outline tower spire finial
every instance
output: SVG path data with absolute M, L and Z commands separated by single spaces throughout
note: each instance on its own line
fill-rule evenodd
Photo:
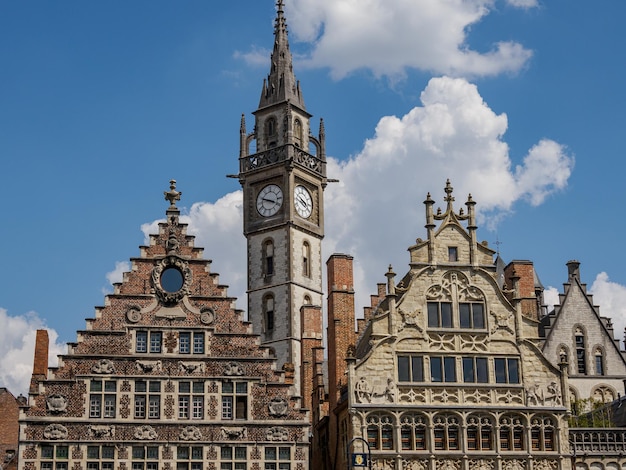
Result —
M 264 83 L 260 100 L 259 109 L 279 103 L 288 102 L 306 111 L 304 103 L 298 83 L 293 72 L 293 68 L 292 57 L 289 46 L 287 25 L 284 13 L 284 0 L 276 0 L 277 13 L 274 28 L 274 44 L 271 56 L 271 63 L 270 72 Z

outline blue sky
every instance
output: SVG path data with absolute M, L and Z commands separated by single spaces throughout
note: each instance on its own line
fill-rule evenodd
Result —
M 325 120 L 330 177 L 342 180 L 326 191 L 327 221 L 324 260 L 335 250 L 355 255 L 358 304 L 365 304 L 391 262 L 400 275 L 408 269 L 407 247 L 424 234 L 424 201 L 427 191 L 442 206 L 445 179 L 452 180 L 458 208 L 471 192 L 482 215 L 478 238 L 499 245 L 503 260 L 531 259 L 552 300 L 567 276 L 566 261 L 576 259 L 602 313 L 613 317 L 620 338 L 626 321 L 626 275 L 622 267 L 623 146 L 626 100 L 623 20 L 626 4 L 620 0 L 599 2 L 518 0 L 285 0 L 295 69 L 316 130 L 320 116 Z M 176 179 L 192 231 L 221 278 L 245 309 L 245 273 L 239 183 L 224 176 L 237 171 L 239 119 L 245 112 L 250 132 L 269 60 L 275 11 L 272 0 L 240 0 L 227 2 L 103 1 L 0 2 L 0 147 L 6 211 L 0 234 L 2 266 L 0 281 L 0 385 L 24 392 L 31 368 L 35 328 L 50 328 L 56 353 L 73 340 L 123 269 L 167 208 L 162 194 L 171 178 Z

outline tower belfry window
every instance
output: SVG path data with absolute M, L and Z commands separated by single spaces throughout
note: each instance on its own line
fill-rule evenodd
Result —
M 302 248 L 302 266 L 303 276 L 307 277 L 311 277 L 310 268 L 310 246 L 308 242 L 304 242 Z
M 297 118 L 294 122 L 294 142 L 297 147 L 302 148 L 303 138 L 303 129 L 301 121 Z
M 270 276 L 274 274 L 274 246 L 272 241 L 269 240 L 264 243 L 263 249 L 263 253 L 264 273 L 266 276 Z
M 265 331 L 272 331 L 274 328 L 274 300 L 273 296 L 267 296 L 264 301 L 265 323 Z
M 586 374 L 586 357 L 585 338 L 582 329 L 578 326 L 575 333 L 575 343 L 577 363 L 577 372 L 580 374 Z

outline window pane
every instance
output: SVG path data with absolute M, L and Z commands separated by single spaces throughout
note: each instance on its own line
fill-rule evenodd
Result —
M 476 376 L 477 382 L 482 383 L 488 383 L 488 363 L 487 358 L 476 358 Z
M 161 351 L 161 342 L 162 336 L 161 332 L 151 332 L 150 337 L 150 352 L 153 353 L 160 353 Z
M 221 453 L 220 451 L 221 459 L 224 460 L 231 460 L 232 458 L 232 448 L 230 447 L 221 447 Z
M 265 460 L 276 460 L 277 455 L 276 451 L 276 447 L 266 447 L 265 450 Z
M 187 381 L 183 382 L 180 382 L 179 385 L 179 393 L 189 393 L 191 388 L 191 386 L 190 382 L 185 382 Z
M 424 382 L 423 363 L 423 356 L 412 356 L 412 382 Z
M 431 373 L 431 382 L 443 382 L 442 363 L 442 357 L 430 357 Z
M 232 419 L 233 417 L 233 397 L 228 396 L 230 397 L 223 397 L 222 400 L 222 418 L 225 419 Z
M 193 382 L 193 392 L 196 393 L 203 393 L 204 391 L 204 382 Z
M 439 326 L 438 315 L 438 303 L 430 302 L 429 301 L 427 305 L 428 313 L 428 326 L 431 327 L 435 327 L 435 328 Z
M 181 332 L 179 338 L 179 352 L 182 354 L 188 354 L 190 353 L 190 349 L 191 341 L 190 333 L 186 332 Z
M 455 357 L 445 357 L 444 359 L 445 373 L 445 381 L 448 382 L 456 382 Z
M 459 303 L 459 310 L 460 328 L 471 328 L 470 305 L 471 304 L 465 303 Z
M 507 383 L 506 367 L 506 363 L 505 359 L 501 358 L 496 358 L 494 361 L 495 371 L 496 383 Z
M 236 384 L 236 393 L 240 394 L 243 393 L 247 393 L 247 382 L 239 382 L 237 383 Z
M 224 382 L 222 385 L 222 392 L 225 393 L 232 393 L 234 389 L 233 383 L 231 382 Z
M 463 381 L 466 382 L 470 382 L 470 383 L 475 381 L 474 370 L 474 362 L 473 358 L 469 357 L 463 357 L 462 361 L 463 365 Z
M 116 382 L 114 381 L 106 381 L 105 384 L 105 392 L 116 392 Z
M 280 447 L 279 450 L 279 457 L 278 455 L 279 460 L 290 460 L 291 456 L 290 449 L 289 447 Z
M 136 352 L 140 353 L 144 353 L 147 352 L 147 332 L 143 331 L 140 331 L 136 332 Z
M 409 356 L 398 356 L 398 380 L 401 382 L 406 382 L 410 381 L 409 370 Z
M 508 371 L 509 383 L 519 383 L 518 359 L 508 359 Z
M 473 324 L 473 328 L 480 329 L 485 329 L 484 318 L 484 313 L 483 304 L 472 304 Z
M 103 446 L 102 449 L 102 458 L 105 459 L 114 459 L 114 455 L 115 447 L 113 446 Z
M 441 326 L 444 328 L 451 328 L 452 326 L 452 310 L 451 303 L 441 303 Z
M 99 457 L 99 447 L 97 446 L 88 446 L 87 449 L 87 458 L 90 459 L 98 459 Z
M 196 354 L 203 354 L 204 352 L 204 333 L 195 333 L 194 336 L 193 353 Z
M 102 391 L 102 381 L 96 380 L 92 380 L 90 384 L 90 391 L 94 392 L 98 392 Z
M 138 392 L 145 392 L 147 388 L 147 383 L 144 381 L 136 381 L 135 384 L 135 391 Z
M 160 392 L 161 390 L 161 383 L 158 381 L 150 381 L 149 386 L 149 391 L 152 392 Z

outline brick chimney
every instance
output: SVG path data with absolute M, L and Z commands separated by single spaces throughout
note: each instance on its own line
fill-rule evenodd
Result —
M 505 279 L 504 286 L 506 290 L 514 291 L 506 294 L 507 298 L 511 301 L 517 300 L 521 302 L 522 314 L 527 317 L 538 320 L 540 311 L 538 305 L 536 291 L 534 266 L 532 262 L 527 260 L 514 260 L 507 265 L 504 271 Z
M 35 351 L 34 355 L 33 372 L 31 380 L 30 389 L 31 393 L 37 393 L 37 385 L 39 381 L 47 377 L 49 353 L 49 339 L 47 330 L 39 329 L 36 333 Z
M 329 407 L 332 412 L 338 402 L 342 386 L 347 386 L 346 361 L 348 347 L 354 346 L 356 342 L 355 323 L 355 311 L 353 281 L 353 257 L 345 254 L 333 254 L 327 262 L 328 294 L 328 359 Z

